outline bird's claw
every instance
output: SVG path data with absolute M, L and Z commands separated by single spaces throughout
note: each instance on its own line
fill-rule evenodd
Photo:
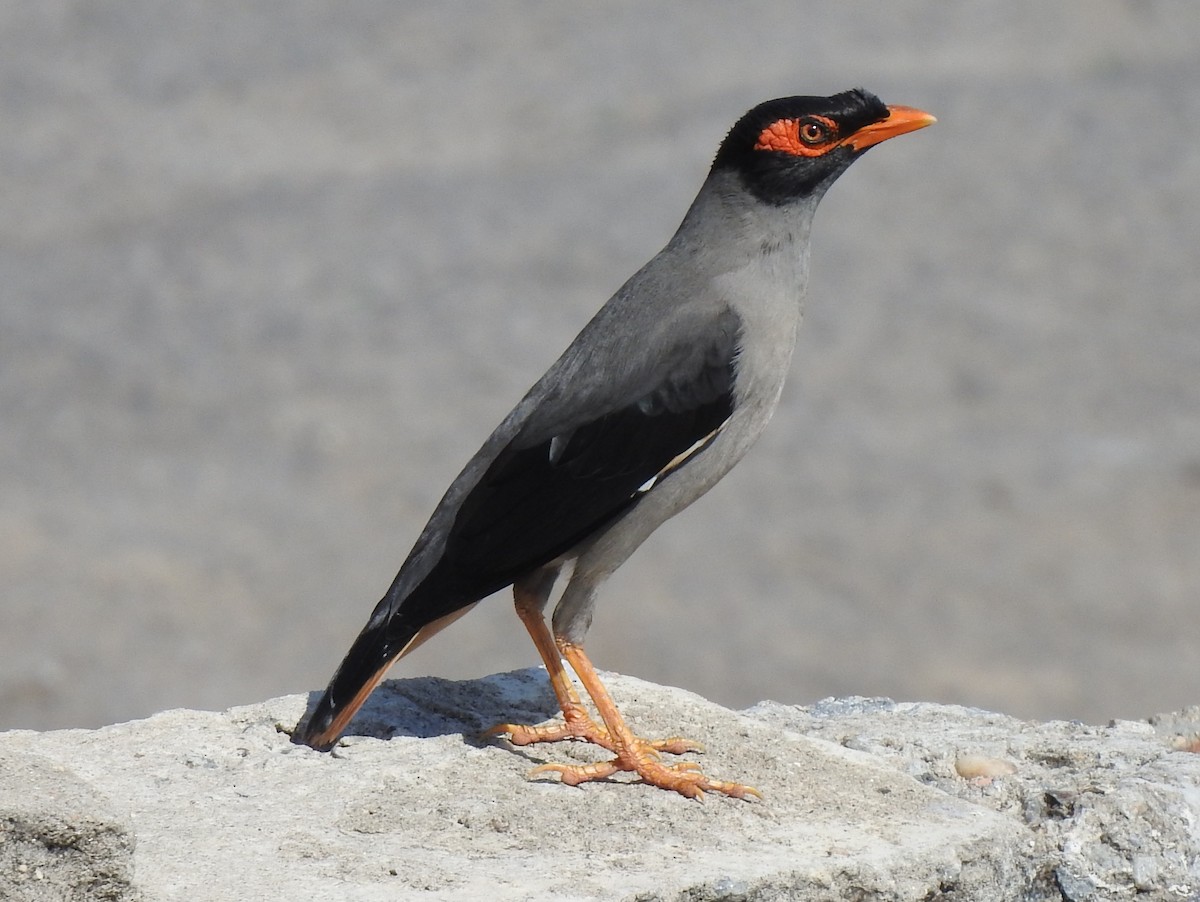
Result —
M 681 737 L 670 737 L 665 739 L 655 740 L 642 740 L 658 751 L 676 755 L 687 754 L 702 754 L 706 752 L 706 748 L 702 743 Z
M 513 745 L 522 746 L 538 743 L 577 739 L 593 743 L 611 751 L 615 750 L 612 740 L 606 728 L 596 723 L 582 707 L 572 707 L 564 711 L 564 720 L 560 723 L 541 725 L 526 725 L 505 723 L 497 724 L 481 733 L 481 738 L 490 738 L 507 734 L 509 740 Z
M 701 800 L 707 790 L 739 798 L 762 798 L 757 790 L 739 784 L 710 780 L 695 762 L 685 761 L 670 765 L 662 763 L 661 754 L 701 753 L 705 749 L 700 743 L 680 737 L 652 740 L 630 735 L 620 745 L 605 727 L 593 720 L 582 706 L 570 705 L 564 709 L 564 721 L 542 725 L 498 724 L 484 731 L 480 736 L 487 738 L 506 735 L 513 745 L 520 746 L 573 739 L 590 742 L 612 752 L 615 756 L 611 761 L 588 764 L 543 764 L 529 771 L 530 778 L 550 773 L 557 773 L 562 783 L 572 786 L 608 778 L 621 771 L 636 773 L 644 783 L 678 792 L 686 797 Z
M 486 739 L 507 735 L 508 741 L 517 746 L 576 739 L 589 742 L 615 753 L 617 748 L 607 729 L 593 720 L 584 710 L 574 711 L 560 723 L 541 725 L 526 725 L 503 723 L 494 725 L 481 733 L 479 738 Z M 703 754 L 706 749 L 701 743 L 681 737 L 672 737 L 656 740 L 638 738 L 639 749 L 645 752 L 662 753 L 677 755 L 691 753 Z
M 543 764 L 531 770 L 526 777 L 532 778 L 549 773 L 557 773 L 562 783 L 575 787 L 583 783 L 606 779 L 621 771 L 635 772 L 643 783 L 679 793 L 689 798 L 702 802 L 705 792 L 716 792 L 742 800 L 762 799 L 761 793 L 752 787 L 730 782 L 711 780 L 703 774 L 699 766 L 693 762 L 683 762 L 673 765 L 663 765 L 656 756 L 638 755 L 631 756 L 620 755 L 611 761 L 598 763 L 577 765 L 554 763 Z

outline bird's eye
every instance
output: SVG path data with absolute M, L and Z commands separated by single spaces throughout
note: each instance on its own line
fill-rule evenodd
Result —
M 834 146 L 838 137 L 838 126 L 832 119 L 816 115 L 808 115 L 797 118 L 786 118 L 775 120 L 762 130 L 754 147 L 758 150 L 778 151 L 798 156 L 813 157 L 822 155 Z
M 808 146 L 816 146 L 824 143 L 829 139 L 830 129 L 825 123 L 815 119 L 804 119 L 799 125 L 798 133 L 801 141 Z

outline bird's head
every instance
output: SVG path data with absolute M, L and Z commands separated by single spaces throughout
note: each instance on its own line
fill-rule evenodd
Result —
M 828 97 L 796 96 L 767 101 L 749 111 L 732 127 L 714 159 L 712 173 L 733 172 L 760 201 L 780 205 L 803 197 L 818 196 L 863 152 L 886 139 L 927 126 L 937 121 L 932 115 L 910 107 L 884 105 L 877 97 L 859 88 Z

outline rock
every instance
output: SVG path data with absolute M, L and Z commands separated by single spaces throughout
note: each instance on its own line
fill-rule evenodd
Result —
M 67 900 L 123 900 L 140 898 L 132 882 L 134 838 L 127 814 L 120 812 L 105 795 L 74 774 L 69 768 L 26 751 L 14 757 L 0 752 L 0 897 L 8 902 L 45 899 Z
M 1068 723 L 1034 724 L 974 709 L 862 699 L 829 700 L 807 708 L 765 702 L 745 712 L 730 711 L 684 691 L 609 674 L 609 685 L 634 727 L 648 735 L 684 734 L 706 742 L 705 771 L 756 786 L 765 796 L 761 804 L 711 796 L 702 804 L 640 785 L 589 784 L 576 789 L 523 775 L 545 760 L 597 760 L 599 750 L 577 743 L 519 749 L 475 736 L 500 720 L 542 722 L 556 711 L 543 671 L 525 670 L 462 683 L 429 678 L 391 681 L 377 691 L 334 753 L 321 754 L 292 743 L 287 733 L 309 702 L 299 695 L 217 713 L 179 710 L 97 730 L 0 733 L 0 898 L 17 900 L 442 899 L 866 899 L 893 900 L 1194 898 L 1200 889 L 1200 755 L 1178 750 L 1149 724 L 1121 722 L 1102 728 Z M 969 780 L 958 775 L 955 763 L 974 758 L 1010 762 Z

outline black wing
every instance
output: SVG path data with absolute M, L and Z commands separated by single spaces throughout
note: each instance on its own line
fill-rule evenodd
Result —
M 567 353 L 574 379 L 553 368 L 526 398 L 540 398 L 526 414 L 521 404 L 500 428 L 522 424 L 475 481 L 472 463 L 455 481 L 396 578 L 346 656 L 310 717 L 295 735 L 298 740 L 320 749 L 330 749 L 391 663 L 421 640 L 426 627 L 486 596 L 562 555 L 639 501 L 644 493 L 700 452 L 732 414 L 738 319 L 729 311 L 695 332 L 704 338 L 676 343 L 657 354 L 607 347 L 585 360 Z M 637 364 L 642 370 L 614 377 L 604 363 Z M 440 515 L 443 510 L 456 511 L 444 534 Z M 472 486 L 456 506 L 458 486 Z M 487 443 L 476 458 L 491 452 Z
M 636 503 L 646 487 L 665 477 L 708 443 L 732 413 L 737 344 L 736 318 L 730 313 L 700 346 L 670 348 L 662 357 L 681 361 L 661 369 L 658 378 L 649 381 L 644 390 L 549 436 L 518 434 L 496 458 L 464 500 L 448 535 L 441 564 L 483 593 L 497 590 L 565 553 Z

